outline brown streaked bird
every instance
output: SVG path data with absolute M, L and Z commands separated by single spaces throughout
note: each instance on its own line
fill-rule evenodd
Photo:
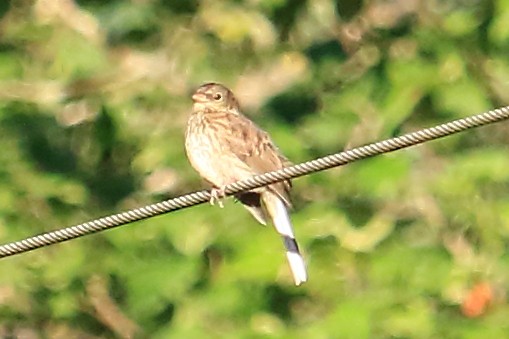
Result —
M 291 164 L 280 152 L 267 133 L 262 130 L 253 122 L 241 113 L 239 105 L 232 92 L 221 84 L 213 83 L 207 83 L 198 88 L 192 97 L 193 101 L 193 110 L 188 122 L 186 134 L 185 146 L 187 155 L 191 164 L 201 177 L 214 186 L 214 196 L 219 195 L 225 185 L 270 171 L 277 170 Z M 293 276 L 295 284 L 299 285 L 307 281 L 307 276 L 305 264 L 295 239 L 288 212 L 291 206 L 290 197 L 291 181 L 285 181 L 250 191 L 237 194 L 236 197 L 260 223 L 265 225 L 269 219 L 283 239 L 287 257 Z

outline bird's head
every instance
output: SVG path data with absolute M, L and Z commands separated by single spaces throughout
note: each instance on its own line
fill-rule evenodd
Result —
M 216 83 L 208 83 L 199 87 L 192 96 L 193 101 L 195 110 L 208 110 L 221 111 L 225 110 L 238 111 L 238 103 L 231 90 L 220 84 Z

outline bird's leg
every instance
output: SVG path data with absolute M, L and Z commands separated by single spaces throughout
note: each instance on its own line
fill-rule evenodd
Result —
M 224 207 L 223 202 L 223 200 L 226 196 L 225 189 L 223 185 L 222 187 L 216 188 L 212 188 L 211 191 L 211 195 L 210 204 L 213 205 L 215 205 L 216 201 L 218 205 L 221 209 L 222 208 Z

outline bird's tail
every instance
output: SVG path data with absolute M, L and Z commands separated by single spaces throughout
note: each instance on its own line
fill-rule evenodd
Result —
M 287 208 L 283 201 L 278 196 L 271 192 L 264 192 L 262 195 L 262 199 L 268 214 L 269 214 L 277 231 L 282 237 L 284 245 L 286 249 L 286 255 L 293 275 L 294 281 L 297 286 L 307 281 L 307 276 L 306 267 L 304 261 L 293 233 L 292 225 L 289 217 Z

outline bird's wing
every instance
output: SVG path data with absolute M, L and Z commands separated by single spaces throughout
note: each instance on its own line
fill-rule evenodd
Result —
M 291 164 L 281 153 L 271 140 L 267 133 L 262 130 L 246 117 L 239 114 L 228 114 L 229 124 L 229 132 L 225 134 L 226 144 L 230 152 L 234 154 L 240 160 L 248 166 L 254 175 L 276 170 L 283 168 Z M 290 181 L 278 183 L 268 186 L 273 191 L 289 206 L 291 205 L 289 194 L 291 183 Z

